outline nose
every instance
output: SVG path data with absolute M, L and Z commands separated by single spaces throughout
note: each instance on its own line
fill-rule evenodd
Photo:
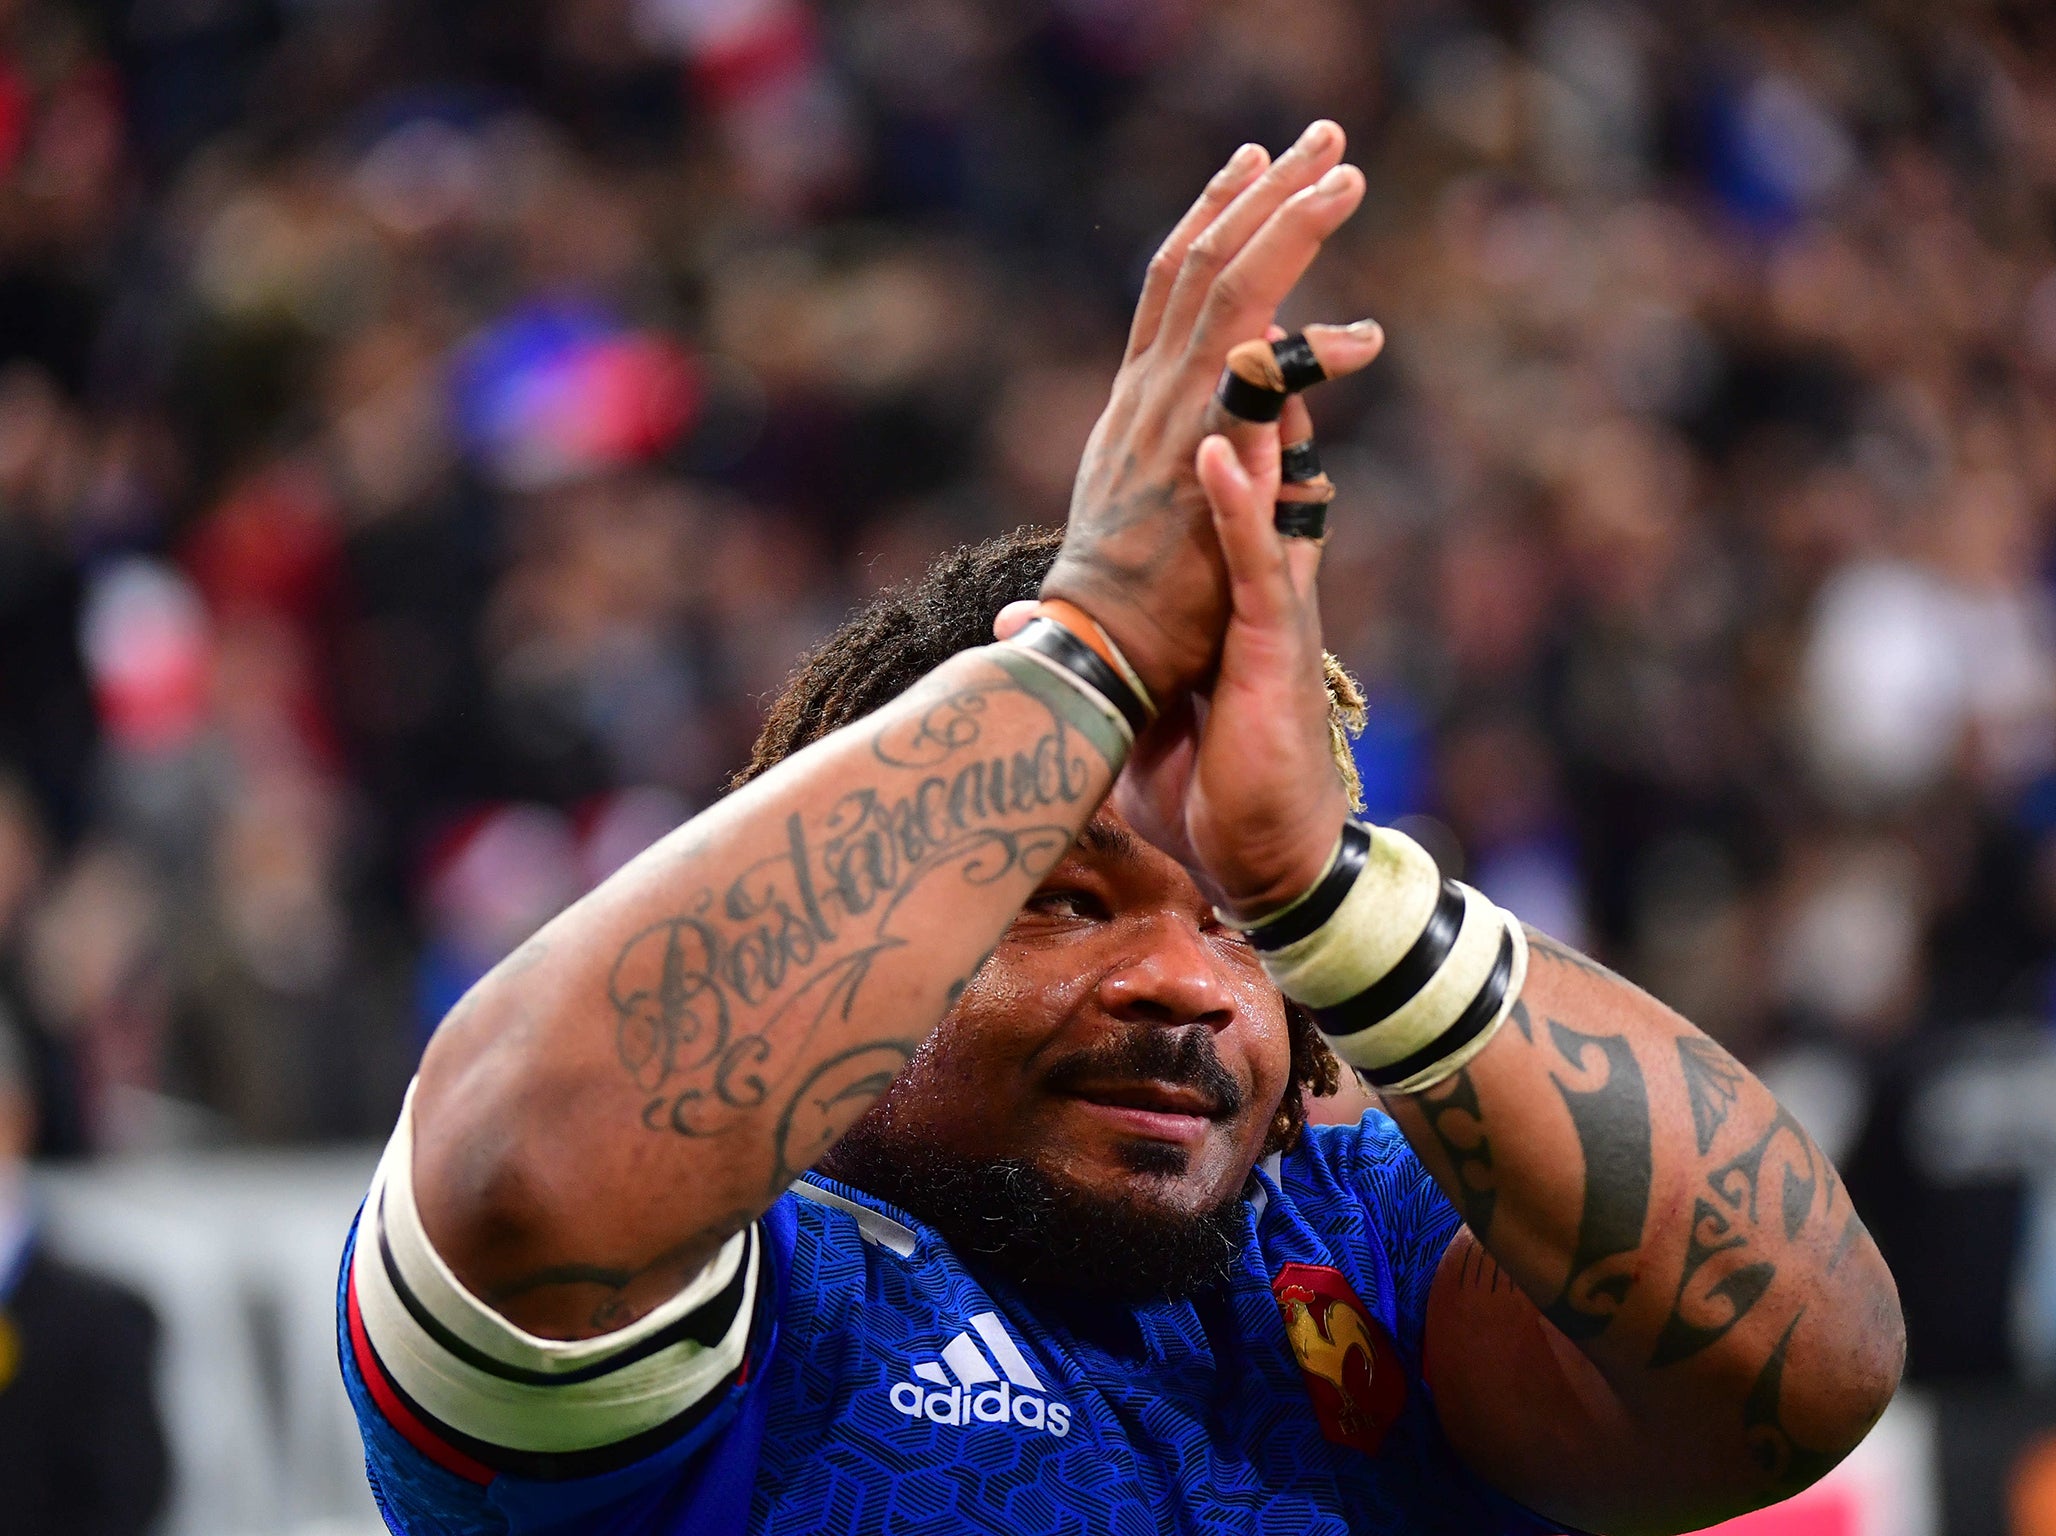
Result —
M 1103 975 L 1098 986 L 1098 1001 L 1109 1014 L 1126 1022 L 1163 1026 L 1203 1023 L 1216 1030 L 1231 1023 L 1234 1013 L 1234 997 L 1200 933 L 1178 914 L 1162 913 L 1142 924 L 1123 959 Z

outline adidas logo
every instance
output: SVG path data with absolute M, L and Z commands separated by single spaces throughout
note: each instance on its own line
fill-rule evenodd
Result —
M 893 1409 L 911 1418 L 923 1418 L 940 1425 L 960 1426 L 975 1423 L 1012 1424 L 1063 1439 L 1071 1427 L 1071 1409 L 1065 1404 L 1046 1401 L 1047 1391 L 994 1312 L 987 1311 L 971 1317 L 969 1329 L 959 1333 L 941 1350 L 941 1362 L 926 1361 L 915 1364 L 912 1372 L 920 1381 L 903 1381 L 890 1388 Z

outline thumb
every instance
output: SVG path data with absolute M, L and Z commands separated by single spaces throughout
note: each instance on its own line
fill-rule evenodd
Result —
M 1026 599 L 1010 602 L 1001 609 L 994 619 L 993 629 L 995 640 L 1005 640 L 1017 633 L 1029 622 L 1037 605 L 1035 601 Z
M 1273 506 L 1244 468 L 1233 444 L 1223 435 L 1213 434 L 1201 441 L 1196 460 L 1197 475 L 1206 494 L 1227 571 L 1234 616 L 1241 621 L 1266 626 L 1285 622 L 1291 615 L 1295 596 L 1280 536 L 1275 532 Z

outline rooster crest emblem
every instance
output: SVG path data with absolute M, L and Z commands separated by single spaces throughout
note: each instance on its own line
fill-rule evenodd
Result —
M 1279 1306 L 1288 1343 L 1300 1367 L 1323 1434 L 1329 1441 L 1375 1455 L 1404 1405 L 1405 1382 L 1391 1337 L 1368 1312 L 1340 1271 L 1328 1266 L 1288 1264 L 1274 1278 L 1272 1289 Z

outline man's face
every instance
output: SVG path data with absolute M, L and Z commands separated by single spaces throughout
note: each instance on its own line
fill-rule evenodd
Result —
M 1288 1085 L 1290 1049 L 1283 1003 L 1245 939 L 1223 926 L 1181 865 L 1131 833 L 1118 814 L 1104 808 L 1022 911 L 919 1054 L 825 1167 L 950 1229 L 951 1223 L 923 1205 L 923 1190 L 967 1169 L 1006 1171 L 979 1184 L 975 1199 L 995 1204 L 991 1191 L 1036 1184 L 1077 1221 L 1100 1214 L 1174 1243 L 1183 1224 L 1218 1213 L 1238 1199 Z M 977 1218 L 1003 1226 L 1011 1213 L 992 1209 Z

